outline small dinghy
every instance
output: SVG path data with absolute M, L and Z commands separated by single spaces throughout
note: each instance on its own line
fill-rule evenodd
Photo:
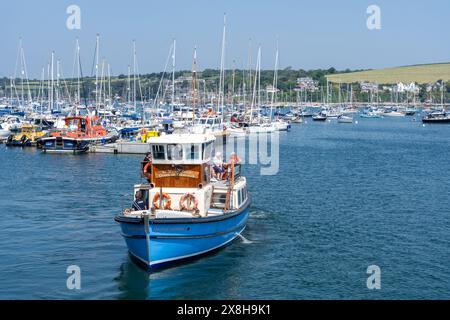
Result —
M 340 123 L 346 123 L 350 124 L 353 123 L 353 117 L 341 115 L 342 116 L 339 116 L 337 120 L 339 124 Z

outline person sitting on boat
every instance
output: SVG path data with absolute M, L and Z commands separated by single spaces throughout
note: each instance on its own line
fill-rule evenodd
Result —
M 135 201 L 133 202 L 132 209 L 135 211 L 140 211 L 147 210 L 147 206 L 146 206 L 145 202 L 142 197 L 142 192 L 138 191 L 135 196 Z
M 232 152 L 230 158 L 230 164 L 240 164 L 241 162 L 241 160 L 238 155 L 234 152 Z
M 222 179 L 225 172 L 225 170 L 223 166 L 223 162 L 221 153 L 219 152 L 218 151 L 213 159 L 213 166 L 212 164 L 213 170 L 213 177 L 220 180 Z

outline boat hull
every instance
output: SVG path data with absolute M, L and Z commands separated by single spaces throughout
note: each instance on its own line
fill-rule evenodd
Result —
M 435 119 L 431 119 L 423 118 L 422 121 L 424 123 L 450 123 L 450 118 L 444 118 L 438 119 L 440 118 Z
M 41 140 L 42 151 L 45 153 L 83 153 L 88 151 L 90 142 L 85 140 L 66 137 L 54 137 L 50 138 L 46 138 Z
M 213 217 L 186 219 L 157 219 L 149 221 L 148 238 L 143 218 L 129 218 L 122 215 L 117 216 L 115 220 L 120 223 L 123 236 L 127 245 L 129 252 L 140 264 L 149 270 L 153 270 L 180 263 L 186 260 L 191 259 L 210 253 L 223 247 L 230 243 L 245 230 L 249 214 L 249 205 L 247 204 L 243 209 L 217 217 Z

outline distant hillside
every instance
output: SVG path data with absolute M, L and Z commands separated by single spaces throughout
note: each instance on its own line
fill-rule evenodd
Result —
M 327 77 L 330 81 L 334 82 L 351 83 L 364 81 L 377 82 L 380 84 L 394 84 L 400 82 L 407 83 L 412 82 L 416 82 L 420 84 L 432 83 L 438 80 L 450 81 L 450 63 L 444 63 L 440 64 L 436 64 L 418 65 L 392 68 L 376 70 L 339 74 L 328 75 Z

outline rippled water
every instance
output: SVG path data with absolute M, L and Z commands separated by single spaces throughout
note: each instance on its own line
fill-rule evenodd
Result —
M 0 183 L 0 299 L 342 299 L 450 299 L 450 125 L 425 126 L 408 118 L 395 119 L 358 119 L 359 124 L 313 123 L 295 126 L 291 133 L 281 133 L 281 169 L 277 176 L 260 176 L 260 167 L 248 165 L 245 169 L 253 199 L 250 219 L 244 237 L 215 254 L 178 267 L 149 274 L 140 269 L 131 262 L 117 224 L 113 220 L 114 215 L 129 204 L 132 194 L 132 185 L 138 181 L 140 156 L 89 155 L 75 156 L 44 155 L 33 150 L 7 149 L 0 145 L 1 174 Z M 82 273 L 82 288 L 79 292 L 66 289 L 66 268 L 71 265 L 79 265 Z M 373 291 L 366 288 L 368 265 L 378 265 L 381 269 L 381 290 Z

